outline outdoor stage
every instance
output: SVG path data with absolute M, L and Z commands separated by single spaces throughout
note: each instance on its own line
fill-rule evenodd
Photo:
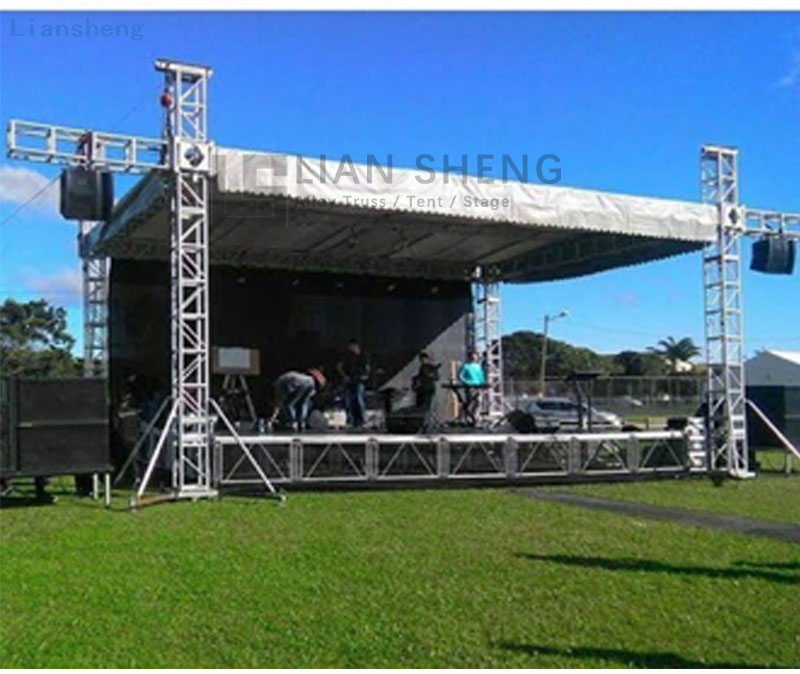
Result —
M 287 369 L 322 365 L 332 372 L 346 339 L 356 337 L 374 361 L 373 391 L 407 391 L 416 370 L 416 354 L 423 349 L 445 366 L 442 383 L 454 374 L 450 368 L 474 348 L 483 354 L 489 388 L 482 406 L 488 429 L 504 417 L 499 283 L 544 281 L 579 276 L 698 250 L 716 237 L 717 209 L 710 205 L 517 182 L 488 182 L 474 177 L 438 175 L 424 185 L 413 170 L 395 168 L 388 180 L 359 164 L 343 174 L 339 163 L 289 155 L 216 148 L 209 193 L 208 274 L 210 345 L 247 347 L 260 350 L 263 374 L 250 383 L 259 417 L 268 417 L 272 379 Z M 561 480 L 668 473 L 678 475 L 704 470 L 702 441 L 678 431 L 536 435 L 455 431 L 422 435 L 361 434 L 245 435 L 242 439 L 253 460 L 233 436 L 213 433 L 213 483 L 218 488 L 264 483 L 266 477 L 277 485 L 366 485 Z M 145 177 L 117 204 L 112 219 L 89 233 L 89 248 L 111 259 L 109 360 L 112 397 L 118 399 L 130 374 L 146 372 L 162 391 L 168 390 L 170 353 L 169 224 L 171 186 L 155 171 Z M 440 389 L 433 407 L 443 422 L 453 419 L 452 394 Z M 220 382 L 210 378 L 212 397 Z
M 533 435 L 328 436 L 239 438 L 217 401 L 210 359 L 214 347 L 240 347 L 261 353 L 268 365 L 262 387 L 281 370 L 316 368 L 342 348 L 342 334 L 378 350 L 387 343 L 373 391 L 407 390 L 419 351 L 428 351 L 435 362 L 457 366 L 468 352 L 480 354 L 488 386 L 481 399 L 482 426 L 495 427 L 509 411 L 504 398 L 500 285 L 570 278 L 702 250 L 707 367 L 706 469 L 749 478 L 745 416 L 744 345 L 741 300 L 741 238 L 746 235 L 785 243 L 798 237 L 799 215 L 751 209 L 739 203 L 738 149 L 705 144 L 700 151 L 701 203 L 535 184 L 467 175 L 467 170 L 400 169 L 354 164 L 347 154 L 340 160 L 222 148 L 207 133 L 207 85 L 213 71 L 208 66 L 158 59 L 154 67 L 164 75 L 164 138 L 147 138 L 10 119 L 7 135 L 9 157 L 82 168 L 71 177 L 101 169 L 145 175 L 107 214 L 94 209 L 68 208 L 68 216 L 83 220 L 79 241 L 84 270 L 86 372 L 109 373 L 112 409 L 120 410 L 132 396 L 126 385 L 145 378 L 141 406 L 163 399 L 163 429 L 136 494 L 142 497 L 159 456 L 170 448 L 174 498 L 213 497 L 217 487 L 237 478 L 237 458 L 229 471 L 224 453 L 231 442 L 217 433 L 216 420 L 221 417 L 240 451 L 270 491 L 275 489 L 248 447 L 255 447 L 277 482 L 308 482 L 318 478 L 335 479 L 376 483 L 383 479 L 516 478 L 530 470 L 569 476 L 594 470 L 629 474 L 640 471 L 701 469 L 694 441 L 669 434 Z M 760 250 L 778 248 L 765 240 Z M 152 291 L 140 286 L 150 276 Z M 264 289 L 272 294 L 264 310 Z

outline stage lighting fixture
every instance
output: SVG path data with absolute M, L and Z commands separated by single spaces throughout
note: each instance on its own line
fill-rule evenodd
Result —
M 187 161 L 194 167 L 199 166 L 203 161 L 205 157 L 201 150 L 195 145 L 193 145 L 185 152 L 184 156 Z

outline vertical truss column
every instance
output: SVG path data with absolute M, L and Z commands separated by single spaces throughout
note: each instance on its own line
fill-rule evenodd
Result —
M 84 377 L 106 377 L 108 364 L 107 339 L 108 262 L 108 258 L 91 255 L 86 244 L 86 236 L 96 223 L 87 221 L 79 221 L 78 246 L 82 267 L 82 286 L 84 341 L 84 351 L 83 373 Z M 84 132 L 77 140 L 76 153 L 83 155 L 86 168 L 92 168 L 106 157 L 104 149 L 93 132 Z
M 705 247 L 703 254 L 703 269 L 707 378 L 707 444 L 710 470 L 726 469 L 733 476 L 743 477 L 749 475 L 745 407 L 744 352 L 741 277 L 741 238 L 745 224 L 738 198 L 738 149 L 719 146 L 703 146 L 701 150 L 701 201 L 718 205 L 719 217 L 716 242 Z
M 212 482 L 210 417 L 208 252 L 210 144 L 207 139 L 207 84 L 211 74 L 210 68 L 158 60 L 155 67 L 165 75 L 165 93 L 162 100 L 168 108 L 166 129 L 174 187 L 172 206 L 171 241 L 171 278 L 172 398 L 175 412 L 173 481 L 177 497 L 197 497 L 213 495 Z
M 502 337 L 500 283 L 486 276 L 485 270 L 478 268 L 473 278 L 473 301 L 474 307 L 473 336 L 475 348 L 483 357 L 488 387 L 481 401 L 481 414 L 492 420 L 498 420 L 505 415 L 502 357 Z
M 83 321 L 84 325 L 84 355 L 83 372 L 85 377 L 106 377 L 108 361 L 107 342 L 108 265 L 108 259 L 103 257 L 90 257 L 82 254 Z M 80 222 L 82 228 L 86 223 Z

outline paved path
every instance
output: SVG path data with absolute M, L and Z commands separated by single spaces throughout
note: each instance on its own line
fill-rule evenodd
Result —
M 789 542 L 800 543 L 800 525 L 788 523 L 771 522 L 736 516 L 689 510 L 682 508 L 660 506 L 552 491 L 522 488 L 513 490 L 513 492 L 529 498 L 615 512 L 632 516 L 719 529 L 732 532 L 767 537 Z

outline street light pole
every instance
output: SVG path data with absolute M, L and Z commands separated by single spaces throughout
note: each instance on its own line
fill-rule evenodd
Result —
M 543 339 L 541 353 L 540 378 L 539 385 L 539 396 L 543 397 L 545 394 L 546 370 L 547 346 L 549 327 L 550 322 L 566 317 L 568 313 L 565 309 L 557 314 L 553 315 L 545 314 L 543 318 Z

